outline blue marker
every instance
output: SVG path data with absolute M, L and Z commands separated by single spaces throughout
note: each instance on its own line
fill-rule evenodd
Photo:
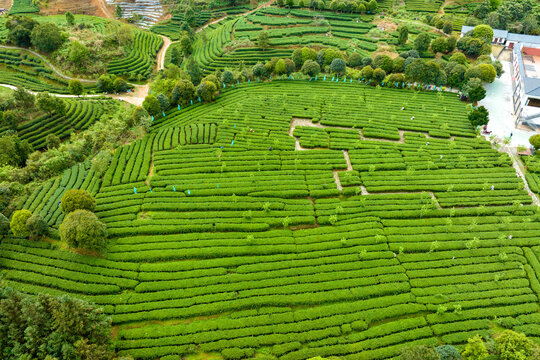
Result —
M 345 76 L 343 82 L 346 82 L 346 78 Z
M 318 77 L 317 75 L 315 78 L 315 81 L 317 81 Z
M 217 184 L 217 188 L 219 189 L 219 184 Z
M 134 186 L 133 191 L 134 189 L 134 194 L 137 194 L 137 190 Z
M 181 110 L 181 106 L 179 104 L 178 106 L 178 110 Z
M 176 193 L 176 189 L 174 185 L 172 185 L 173 192 L 174 190 Z
M 223 88 L 226 88 L 226 86 L 224 82 L 223 84 Z
M 191 194 L 190 190 L 187 190 L 187 194 L 190 195 Z
M 236 122 L 234 125 L 234 129 L 236 129 Z
M 61 202 L 62 201 L 58 201 L 58 208 L 60 206 Z
M 163 117 L 167 117 L 166 116 L 165 112 L 162 112 Z
M 152 193 L 152 189 L 150 188 L 149 187 L 150 193 Z
M 151 117 L 153 123 L 154 120 L 154 116 Z
M 193 104 L 193 100 L 190 100 L 191 104 L 192 106 Z
M 248 84 L 250 84 L 250 79 L 248 79 Z
M 198 101 L 201 102 L 201 98 L 199 97 L 198 96 Z
M 260 77 L 257 77 L 257 81 L 259 82 L 260 81 Z
M 334 77 L 332 77 L 331 81 L 334 81 Z
M 237 79 L 237 84 L 239 84 L 239 79 Z
M 326 76 L 325 74 L 323 81 L 326 81 Z
M 234 146 L 234 140 L 232 140 L 231 145 L 232 146 Z

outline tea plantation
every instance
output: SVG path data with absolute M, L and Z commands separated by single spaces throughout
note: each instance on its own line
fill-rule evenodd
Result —
M 68 189 L 87 189 L 97 200 L 96 214 L 107 226 L 110 244 L 104 257 L 93 257 L 60 250 L 48 242 L 7 239 L 0 243 L 0 267 L 5 269 L 5 283 L 26 293 L 70 294 L 100 304 L 112 318 L 118 352 L 139 359 L 176 359 L 193 354 L 221 355 L 226 359 L 239 359 L 265 353 L 286 360 L 302 360 L 317 356 L 338 356 L 344 359 L 395 359 L 404 346 L 450 344 L 461 346 L 475 334 L 487 335 L 502 327 L 515 329 L 539 342 L 540 217 L 507 155 L 494 150 L 487 141 L 477 138 L 467 118 L 468 110 L 455 94 L 368 87 L 357 83 L 320 81 L 281 81 L 244 83 L 223 91 L 215 102 L 184 107 L 155 118 L 150 135 L 117 149 L 103 177 L 84 163 L 71 168 L 61 177 L 44 183 L 25 199 L 23 207 L 39 214 L 55 229 L 63 221 L 58 202 Z

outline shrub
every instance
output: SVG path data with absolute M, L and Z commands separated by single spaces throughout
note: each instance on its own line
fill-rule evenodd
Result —
M 78 80 L 73 79 L 69 81 L 69 83 L 68 88 L 70 93 L 76 95 L 80 95 L 82 94 L 84 89 L 82 83 Z
M 26 224 L 28 220 L 32 215 L 31 211 L 25 210 L 19 210 L 14 212 L 10 223 L 10 227 L 13 233 L 17 237 L 27 237 L 29 234 L 28 229 Z
M 489 356 L 488 351 L 487 351 L 483 340 L 480 335 L 477 335 L 472 338 L 468 339 L 468 343 L 463 351 L 462 356 L 464 360 L 482 360 Z
M 47 222 L 38 214 L 34 214 L 26 221 L 26 226 L 28 230 L 29 236 L 31 240 L 38 240 L 44 237 L 48 234 L 49 230 Z
M 153 95 L 148 95 L 143 102 L 143 107 L 151 116 L 155 116 L 160 113 L 161 108 L 159 100 Z
M 459 352 L 454 346 L 450 345 L 441 345 L 436 348 L 436 350 L 439 355 L 441 360 L 461 360 L 462 358 Z
M 0 214 L 0 237 L 4 237 L 8 234 L 10 227 L 10 223 L 8 218 L 1 213 Z
M 538 349 L 536 345 L 531 340 L 527 338 L 525 334 L 520 333 L 510 330 L 506 330 L 496 339 L 497 347 L 497 352 L 499 355 L 500 360 L 510 360 L 533 359 L 533 355 Z
M 68 214 L 76 210 L 87 210 L 93 212 L 96 206 L 96 202 L 94 198 L 85 190 L 70 189 L 63 196 L 61 200 L 60 207 L 64 214 Z
M 197 90 L 197 94 L 203 101 L 208 102 L 213 100 L 216 89 L 217 91 L 215 84 L 209 81 L 203 81 L 198 85 Z
M 68 214 L 60 226 L 60 234 L 62 241 L 65 241 L 69 246 L 83 249 L 100 251 L 106 249 L 106 225 L 99 221 L 99 220 L 95 214 L 86 210 L 76 210 Z
M 227 84 L 231 84 L 234 80 L 234 76 L 232 72 L 227 70 L 223 72 L 222 77 L 221 79 L 223 83 Z
M 425 345 L 418 345 L 420 346 L 408 347 L 404 348 L 401 352 L 399 358 L 401 360 L 420 360 L 418 359 L 427 360 L 440 360 L 440 356 L 434 348 L 423 346 Z
M 339 76 L 344 74 L 346 70 L 346 64 L 344 60 L 340 58 L 337 58 L 333 59 L 330 66 L 330 70 L 331 72 L 336 74 Z
M 530 144 L 536 149 L 540 149 L 540 134 L 538 134 L 531 136 L 529 139 Z
M 487 125 L 489 121 L 489 114 L 488 110 L 483 106 L 474 109 L 468 114 L 468 118 L 471 123 L 474 127 L 479 126 Z
M 315 76 L 320 72 L 320 68 L 319 64 L 315 61 L 311 60 L 306 60 L 306 61 L 302 67 L 302 73 L 311 77 Z

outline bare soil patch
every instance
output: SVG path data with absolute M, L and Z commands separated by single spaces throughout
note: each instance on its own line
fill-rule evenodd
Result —
M 107 17 L 107 16 L 102 9 L 99 4 L 99 0 L 89 0 L 85 1 L 71 0 L 49 0 L 46 7 L 41 7 L 41 14 L 48 15 L 64 14 L 68 11 L 74 14 L 92 15 L 102 17 Z M 0 0 L 1 2 L 6 0 Z
M 10 9 L 12 5 L 12 0 L 0 0 L 0 9 Z

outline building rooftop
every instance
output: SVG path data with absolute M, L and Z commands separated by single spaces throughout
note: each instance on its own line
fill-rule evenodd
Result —
M 509 36 L 509 32 L 506 30 L 493 29 L 495 38 L 506 38 Z M 474 28 L 473 26 L 469 26 L 463 25 L 461 31 L 462 34 L 466 34 L 468 32 L 473 30 Z M 515 34 L 518 35 L 520 34 Z

